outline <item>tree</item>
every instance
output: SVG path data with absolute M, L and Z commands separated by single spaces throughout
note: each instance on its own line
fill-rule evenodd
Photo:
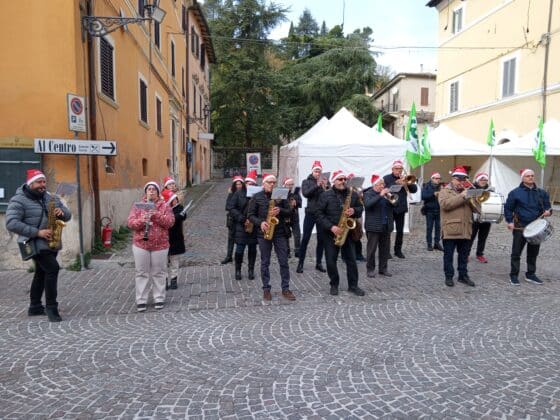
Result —
M 303 12 L 299 19 L 298 25 L 295 29 L 295 34 L 300 36 L 304 36 L 313 37 L 317 36 L 319 31 L 319 26 L 315 20 L 312 16 L 310 11 L 306 8 Z

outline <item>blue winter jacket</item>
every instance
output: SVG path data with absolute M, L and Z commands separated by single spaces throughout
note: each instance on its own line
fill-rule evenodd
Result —
M 514 222 L 514 215 L 518 216 L 518 222 L 522 227 L 527 225 L 541 216 L 544 211 L 551 210 L 551 206 L 548 193 L 544 190 L 534 186 L 531 189 L 522 183 L 518 187 L 512 190 L 508 195 L 504 208 L 504 216 L 508 224 Z
M 436 214 L 440 212 L 440 208 L 437 196 L 436 197 L 435 192 L 439 192 L 442 184 L 435 186 L 431 181 L 424 184 L 422 190 L 421 194 L 421 198 L 424 202 L 424 206 L 427 213 L 432 213 Z

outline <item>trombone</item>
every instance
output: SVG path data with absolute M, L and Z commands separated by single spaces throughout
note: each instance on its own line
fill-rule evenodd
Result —
M 408 186 L 416 183 L 418 181 L 417 180 L 416 176 L 407 173 L 406 169 L 403 168 L 403 171 L 401 176 L 401 180 L 404 180 L 404 183 L 402 184 L 408 196 L 410 193 Z

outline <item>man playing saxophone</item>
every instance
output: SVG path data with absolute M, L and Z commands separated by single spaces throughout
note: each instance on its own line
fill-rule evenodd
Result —
M 327 272 L 330 279 L 330 295 L 338 295 L 339 277 L 337 266 L 337 260 L 340 249 L 343 254 L 347 269 L 348 290 L 358 296 L 362 296 L 366 293 L 358 287 L 358 271 L 357 267 L 354 241 L 348 238 L 348 231 L 344 239 L 344 229 L 350 229 L 352 220 L 360 218 L 364 208 L 360 202 L 358 194 L 346 186 L 347 177 L 341 169 L 333 173 L 332 182 L 334 187 L 321 195 L 318 204 L 316 214 L 318 228 L 323 230 L 325 254 L 327 265 Z
M 272 191 L 277 182 L 275 176 L 271 174 L 263 174 L 263 190 L 255 194 L 249 202 L 247 216 L 249 220 L 257 229 L 257 237 L 261 259 L 260 266 L 264 300 L 268 301 L 272 300 L 270 280 L 270 262 L 273 246 L 277 256 L 280 268 L 282 296 L 288 300 L 295 300 L 296 298 L 289 288 L 290 276 L 288 261 L 287 227 L 286 220 L 292 214 L 287 200 L 272 200 Z
M 58 311 L 57 292 L 58 273 L 60 268 L 56 258 L 61 246 L 60 241 L 60 232 L 54 232 L 49 225 L 49 219 L 54 220 L 68 221 L 71 217 L 70 210 L 62 203 L 58 197 L 50 195 L 46 190 L 46 176 L 39 170 L 30 168 L 27 172 L 26 183 L 17 189 L 16 193 L 9 202 L 6 214 L 6 226 L 7 230 L 34 242 L 37 252 L 32 258 L 35 263 L 35 269 L 30 291 L 30 305 L 28 311 L 28 316 L 43 315 L 47 314 L 50 322 L 58 322 L 62 320 Z M 46 310 L 42 303 L 43 290 L 45 295 Z M 51 241 L 53 246 L 48 246 Z M 58 237 L 58 241 L 52 241 Z M 49 205 L 51 210 L 49 215 Z

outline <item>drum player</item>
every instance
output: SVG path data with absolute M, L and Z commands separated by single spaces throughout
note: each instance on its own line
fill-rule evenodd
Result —
M 552 211 L 548 193 L 535 184 L 535 175 L 533 170 L 529 169 L 520 169 L 521 181 L 520 185 L 511 191 L 508 195 L 504 208 L 504 213 L 508 228 L 513 231 L 513 239 L 511 255 L 511 262 L 510 281 L 512 285 L 519 286 L 520 257 L 527 241 L 523 233 L 523 229 L 532 222 L 542 217 L 551 217 Z M 527 268 L 525 280 L 538 285 L 542 285 L 543 281 L 536 276 L 536 262 L 540 247 L 540 244 L 534 244 L 528 243 L 527 248 Z

